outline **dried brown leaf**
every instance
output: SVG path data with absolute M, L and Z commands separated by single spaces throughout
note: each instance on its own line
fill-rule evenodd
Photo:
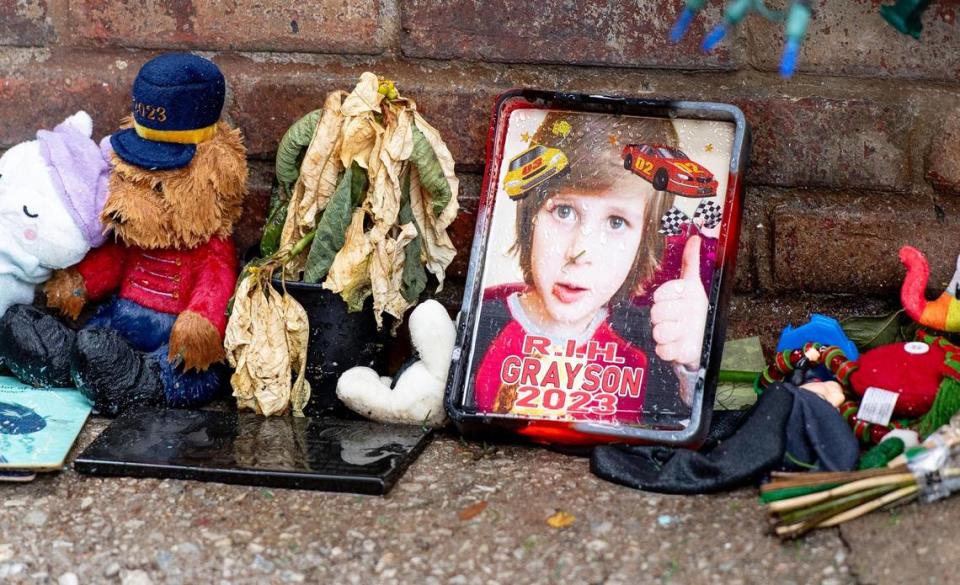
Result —
M 459 181 L 455 174 L 455 162 L 449 150 L 440 136 L 439 132 L 418 113 L 414 113 L 414 122 L 434 151 L 449 185 L 452 197 L 438 217 L 433 212 L 433 202 L 430 193 L 423 189 L 415 169 L 411 169 L 411 203 L 416 221 L 423 237 L 423 255 L 426 269 L 435 275 L 439 282 L 438 291 L 442 289 L 446 271 L 456 254 L 456 250 L 446 230 L 456 218 L 459 208 L 458 198 L 459 190 Z
M 415 226 L 410 223 L 404 225 L 396 238 L 386 238 L 376 243 L 375 250 L 370 263 L 370 277 L 374 303 L 374 313 L 378 328 L 382 327 L 382 313 L 388 313 L 400 321 L 410 305 L 402 294 L 403 282 L 403 272 L 405 257 L 404 248 L 418 235 Z
M 346 98 L 343 102 L 341 110 L 344 116 L 356 116 L 363 113 L 370 112 L 381 112 L 380 103 L 385 97 L 378 92 L 379 85 L 379 81 L 376 75 L 370 72 L 365 72 L 361 74 L 360 79 L 354 89 Z
M 488 504 L 486 501 L 480 501 L 463 509 L 458 512 L 458 516 L 461 521 L 467 521 L 476 517 L 480 514 L 487 508 Z
M 349 310 L 354 311 L 362 309 L 364 299 L 370 294 L 370 285 L 369 264 L 374 248 L 364 230 L 364 223 L 366 212 L 361 208 L 354 211 L 350 225 L 347 230 L 343 246 L 336 256 L 324 282 L 323 287 L 341 295 L 347 303 Z
M 576 518 L 573 514 L 560 510 L 551 516 L 546 520 L 547 524 L 553 528 L 557 528 L 558 529 L 567 527 L 571 525 L 575 522 Z
M 384 129 L 375 120 L 372 113 L 368 112 L 354 117 L 347 118 L 343 126 L 343 136 L 340 154 L 340 160 L 343 168 L 350 168 L 353 162 L 364 168 L 369 168 L 370 157 L 379 152 Z
M 306 371 L 307 352 L 309 337 L 309 325 L 306 310 L 291 296 L 285 292 L 283 296 L 283 309 L 286 326 L 286 337 L 292 373 L 296 378 L 292 385 L 290 392 L 290 402 L 295 416 L 304 416 L 303 410 L 310 398 L 311 388 L 305 377 Z
M 266 294 L 255 294 L 252 302 L 254 334 L 249 353 L 248 364 L 255 363 L 259 385 L 253 389 L 258 411 L 265 416 L 285 412 L 289 406 L 289 379 L 291 367 L 285 336 L 285 316 L 280 295 L 272 286 L 266 285 Z
M 308 329 L 306 312 L 291 296 L 279 294 L 262 274 L 245 278 L 238 288 L 234 309 L 227 327 L 225 345 L 228 361 L 236 369 L 230 381 L 240 409 L 249 409 L 266 416 L 285 413 L 293 406 L 296 414 L 301 414 L 311 391 L 304 377 Z M 298 380 L 291 386 L 291 371 L 298 374 Z
M 252 343 L 253 334 L 252 330 L 251 289 L 253 278 L 243 278 L 236 291 L 233 309 L 226 329 L 224 345 L 229 364 L 235 368 L 235 372 L 231 379 L 231 383 L 234 389 L 234 394 L 241 408 L 252 408 L 254 392 L 254 380 L 248 369 L 246 348 Z
M 414 122 L 432 148 L 439 162 L 452 194 L 451 199 L 440 214 L 437 221 L 437 229 L 446 229 L 455 219 L 459 210 L 458 198 L 459 190 L 459 180 L 455 174 L 455 162 L 448 148 L 442 139 L 438 131 L 419 114 L 414 112 Z
M 419 176 L 415 168 L 410 168 L 410 198 L 413 215 L 422 236 L 422 254 L 424 263 L 428 271 L 434 274 L 439 282 L 438 291 L 442 289 L 445 276 L 445 271 L 452 261 L 456 254 L 456 250 L 447 232 L 447 228 L 452 221 L 448 212 L 453 208 L 452 215 L 456 217 L 457 196 L 455 191 L 450 203 L 439 217 L 435 217 L 432 212 L 432 207 L 429 195 L 421 186 Z
M 341 109 L 341 103 L 346 93 L 341 91 L 335 91 L 329 95 L 324 105 L 324 110 L 313 138 L 304 155 L 300 170 L 300 175 L 294 188 L 287 217 L 281 237 L 280 249 L 288 251 L 302 238 L 316 226 L 317 216 L 325 207 L 336 186 L 339 174 L 343 169 L 339 155 L 342 140 L 341 131 L 344 119 Z M 286 269 L 288 274 L 296 274 L 302 269 L 305 258 L 296 258 Z
M 402 105 L 392 106 L 387 119 L 393 121 L 388 123 L 384 132 L 382 146 L 378 156 L 378 163 L 370 167 L 371 188 L 367 198 L 374 221 L 374 226 L 370 234 L 371 242 L 376 243 L 385 238 L 392 227 L 396 224 L 402 200 L 400 178 L 404 162 L 409 157 L 413 147 L 412 128 L 413 114 Z

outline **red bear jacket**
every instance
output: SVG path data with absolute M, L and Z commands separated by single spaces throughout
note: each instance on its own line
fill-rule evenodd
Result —
M 214 325 L 223 339 L 227 322 L 226 308 L 235 286 L 237 265 L 234 244 L 228 239 L 213 239 L 203 245 L 189 250 L 166 249 L 150 250 L 127 246 L 121 243 L 110 242 L 90 252 L 76 267 L 85 282 L 88 300 L 97 301 L 120 289 L 119 297 L 156 311 L 176 315 L 186 311 L 198 313 Z

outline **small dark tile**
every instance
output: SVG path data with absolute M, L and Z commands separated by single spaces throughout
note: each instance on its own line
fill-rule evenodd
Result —
M 264 417 L 249 413 L 154 409 L 142 408 L 122 414 L 74 461 L 74 468 L 81 473 L 94 475 L 172 478 L 286 488 L 294 488 L 379 495 L 386 494 L 425 447 L 430 435 L 418 426 L 386 425 L 369 421 L 326 418 Z

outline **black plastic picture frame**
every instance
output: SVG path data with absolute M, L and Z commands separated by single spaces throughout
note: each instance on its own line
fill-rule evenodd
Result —
M 719 103 L 653 100 L 517 89 L 505 93 L 497 99 L 487 144 L 487 161 L 465 293 L 458 323 L 457 338 L 446 393 L 446 408 L 456 425 L 466 434 L 518 434 L 539 442 L 566 444 L 588 444 L 620 441 L 677 445 L 694 445 L 702 441 L 709 426 L 727 318 L 727 307 L 732 288 L 742 208 L 742 179 L 746 169 L 750 137 L 749 127 L 742 112 L 733 105 Z M 629 117 L 722 122 L 732 129 L 728 172 L 717 236 L 715 263 L 706 291 L 709 301 L 699 365 L 688 416 L 679 424 L 657 420 L 655 416 L 629 424 L 606 420 L 574 420 L 568 417 L 530 416 L 492 412 L 479 407 L 471 393 L 471 368 L 478 320 L 484 316 L 481 307 L 484 299 L 483 278 L 496 205 L 504 203 L 505 182 L 500 170 L 505 157 L 519 158 L 514 152 L 504 152 L 510 114 L 522 109 Z M 528 178 L 514 176 L 512 200 Z M 624 144 L 624 164 L 629 169 L 628 153 Z M 553 162 L 564 160 L 551 151 Z M 563 174 L 549 168 L 546 173 Z

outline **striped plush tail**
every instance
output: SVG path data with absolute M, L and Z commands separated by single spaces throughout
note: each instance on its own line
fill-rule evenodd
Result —
M 960 332 L 960 302 L 949 290 L 944 292 L 935 301 L 926 301 L 925 292 L 929 277 L 929 267 L 922 253 L 912 247 L 906 246 L 900 250 L 900 259 L 907 269 L 907 274 L 901 289 L 901 301 L 908 315 L 919 324 L 941 331 L 954 332 Z

